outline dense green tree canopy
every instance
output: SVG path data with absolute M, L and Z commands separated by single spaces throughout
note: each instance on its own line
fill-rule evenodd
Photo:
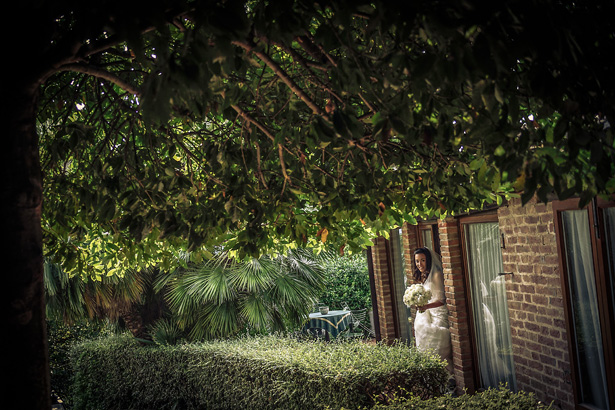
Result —
M 207 256 L 202 251 L 222 245 L 242 256 L 303 243 L 333 243 L 359 248 L 369 243 L 369 237 L 401 222 L 464 211 L 520 194 L 525 201 L 536 193 L 541 200 L 579 196 L 583 205 L 597 194 L 612 194 L 615 188 L 613 121 L 615 67 L 609 62 L 615 39 L 611 18 L 615 4 L 605 1 L 587 3 L 536 0 L 485 2 L 277 1 L 100 1 L 12 2 L 4 8 L 7 17 L 24 18 L 23 33 L 5 24 L 5 56 L 11 59 L 2 89 L 6 102 L 1 113 L 7 134 L 0 162 L 5 181 L 0 202 L 7 237 L 6 260 L 11 268 L 1 295 L 3 321 L 12 335 L 8 367 L 19 369 L 9 390 L 30 389 L 13 408 L 50 408 L 35 403 L 46 388 L 46 368 L 42 300 L 42 246 L 69 270 L 93 275 L 167 261 L 188 249 L 195 258 Z
M 397 6 L 375 2 L 337 2 L 316 4 L 301 2 L 228 2 L 200 5 L 150 27 L 126 26 L 120 18 L 104 21 L 104 33 L 84 31 L 78 60 L 61 64 L 44 86 L 39 116 L 45 181 L 44 231 L 48 252 L 70 269 L 97 275 L 130 266 L 170 261 L 176 251 L 189 249 L 196 258 L 221 243 L 243 257 L 294 244 L 332 242 L 355 250 L 370 243 L 369 238 L 403 222 L 477 209 L 515 194 L 561 197 L 580 196 L 586 202 L 598 193 L 611 193 L 615 189 L 612 133 L 604 124 L 612 112 L 612 69 L 604 57 L 614 42 L 610 23 L 597 20 L 608 14 L 604 5 L 544 4 L 540 2 L 508 2 L 490 6 L 441 2 Z M 56 22 L 59 38 L 77 35 L 79 28 L 67 15 Z M 113 44 L 99 51 L 98 43 Z

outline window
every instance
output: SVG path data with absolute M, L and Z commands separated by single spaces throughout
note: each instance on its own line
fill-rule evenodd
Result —
M 558 239 L 558 250 L 562 272 L 562 287 L 564 291 L 567 326 L 572 365 L 575 399 L 580 408 L 614 410 L 615 370 L 613 325 L 614 299 L 614 274 L 615 204 L 597 201 L 585 209 L 577 209 L 575 200 L 554 203 L 554 208 Z
M 440 248 L 439 233 L 437 223 L 433 222 L 434 223 L 419 223 L 419 247 L 426 247 L 431 249 L 439 255 L 441 254 Z
M 476 353 L 476 362 L 478 370 L 479 383 L 481 387 L 498 387 L 500 383 L 506 383 L 511 390 L 516 390 L 516 380 L 512 349 L 512 344 L 502 258 L 499 226 L 496 213 L 460 219 L 462 240 L 472 316 L 471 317 Z

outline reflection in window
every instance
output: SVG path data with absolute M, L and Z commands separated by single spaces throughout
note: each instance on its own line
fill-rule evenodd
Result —
M 499 226 L 497 222 L 466 224 L 465 229 L 465 237 L 473 315 L 481 382 L 481 387 L 498 387 L 500 383 L 507 383 L 510 389 L 516 390 L 516 382 L 513 358 L 505 280 L 500 273 L 504 271 L 499 236 Z
M 597 298 L 588 214 L 586 210 L 571 210 L 562 213 L 562 217 L 567 275 L 571 304 L 573 335 L 580 390 L 579 402 L 589 404 L 601 409 L 607 409 L 607 394 L 605 368 Z

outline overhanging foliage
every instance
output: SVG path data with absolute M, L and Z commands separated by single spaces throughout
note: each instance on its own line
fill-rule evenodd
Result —
M 467 2 L 457 5 L 435 2 L 394 5 L 384 2 L 347 2 L 315 3 L 299 2 L 193 2 L 191 10 L 143 35 L 124 36 L 111 21 L 106 36 L 93 42 L 124 38 L 112 47 L 88 54 L 95 44 L 83 44 L 84 58 L 61 67 L 45 85 L 40 119 L 46 202 L 44 217 L 48 252 L 69 268 L 95 275 L 137 265 L 167 263 L 182 249 L 190 249 L 195 258 L 207 257 L 208 250 L 221 244 L 241 257 L 301 244 L 333 243 L 353 251 L 370 244 L 370 238 L 406 221 L 454 214 L 501 202 L 512 195 L 567 198 L 578 195 L 584 205 L 595 195 L 615 192 L 613 135 L 607 122 L 613 111 L 613 69 L 604 60 L 614 41 L 610 23 L 599 23 L 613 6 L 599 3 L 591 6 L 536 1 L 510 2 L 486 6 Z M 584 28 L 590 21 L 596 32 L 588 33 Z M 73 27 L 63 35 L 77 35 Z

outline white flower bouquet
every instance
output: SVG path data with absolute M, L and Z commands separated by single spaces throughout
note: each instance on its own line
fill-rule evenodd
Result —
M 408 307 L 413 306 L 422 306 L 427 304 L 431 298 L 432 295 L 430 290 L 426 289 L 422 284 L 413 284 L 407 288 L 405 292 L 403 297 L 403 301 Z

